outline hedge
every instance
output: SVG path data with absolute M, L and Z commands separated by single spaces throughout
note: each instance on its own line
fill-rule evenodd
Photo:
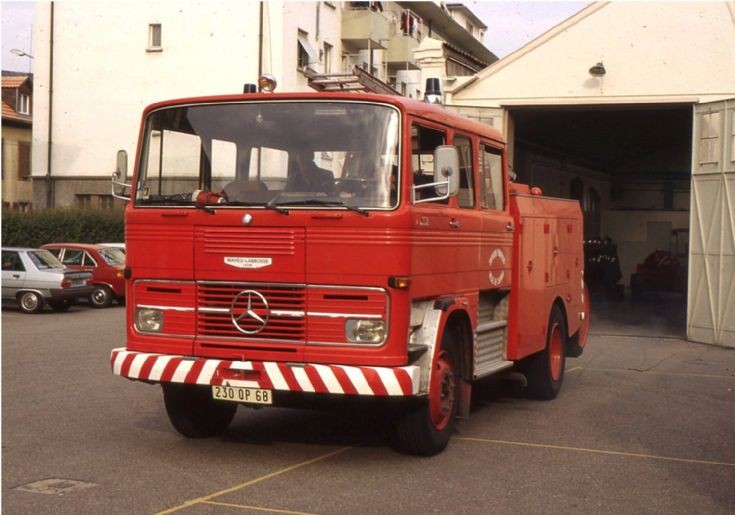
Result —
M 39 210 L 26 213 L 2 210 L 2 246 L 35 247 L 48 243 L 63 242 L 81 242 L 88 243 L 111 242 L 124 242 L 124 213 L 120 210 L 99 210 L 76 208 L 58 208 Z

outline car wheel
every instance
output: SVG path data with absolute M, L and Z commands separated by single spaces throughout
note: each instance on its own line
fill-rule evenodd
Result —
M 550 400 L 557 396 L 563 383 L 566 354 L 567 331 L 564 317 L 559 307 L 554 305 L 551 312 L 547 331 L 546 344 L 544 350 L 529 357 L 525 364 L 525 373 L 528 385 L 528 395 L 535 399 Z
M 40 295 L 34 292 L 24 292 L 19 294 L 18 299 L 18 303 L 21 311 L 28 314 L 38 313 L 44 308 L 44 300 Z
M 111 304 L 112 300 L 112 293 L 109 287 L 102 285 L 98 285 L 90 295 L 89 299 L 92 307 L 97 308 L 106 308 Z
M 211 395 L 210 387 L 170 383 L 162 385 L 165 405 L 168 416 L 173 427 L 182 435 L 189 438 L 207 438 L 221 434 L 231 422 L 236 412 L 237 404 L 232 402 L 214 400 Z
M 55 312 L 64 312 L 68 311 L 73 304 L 72 300 L 68 299 L 58 299 L 56 300 L 49 300 L 49 304 Z
M 393 446 L 397 451 L 420 456 L 432 456 L 442 451 L 447 445 L 453 431 L 459 397 L 459 386 L 458 363 L 451 331 L 445 332 L 440 349 L 432 368 L 430 378 L 430 390 L 428 399 L 416 408 L 398 419 L 393 434 Z

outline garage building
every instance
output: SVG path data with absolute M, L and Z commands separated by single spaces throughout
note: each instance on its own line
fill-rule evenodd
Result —
M 694 3 L 602 2 L 590 5 L 514 53 L 497 62 L 468 81 L 447 80 L 446 104 L 462 113 L 501 128 L 509 141 L 509 161 L 519 181 L 541 187 L 545 195 L 580 199 L 584 212 L 587 261 L 594 255 L 603 263 L 612 256 L 619 265 L 619 285 L 604 273 L 587 279 L 609 293 L 643 294 L 647 288 L 671 290 L 686 301 L 686 333 L 689 340 L 735 347 L 735 84 L 735 4 L 731 2 Z M 665 268 L 672 257 L 680 263 L 681 278 L 672 273 L 664 286 L 645 283 L 637 267 L 658 250 L 648 261 Z

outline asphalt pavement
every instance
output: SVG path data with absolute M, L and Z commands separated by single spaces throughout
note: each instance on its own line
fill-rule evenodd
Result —
M 639 309 L 621 306 L 630 315 L 594 319 L 587 349 L 581 358 L 568 360 L 564 387 L 558 398 L 549 402 L 527 400 L 517 388 L 491 379 L 474 387 L 471 418 L 461 422 L 447 450 L 433 458 L 418 458 L 394 453 L 387 440 L 388 424 L 380 409 L 362 406 L 337 412 L 275 408 L 257 410 L 241 408 L 223 437 L 189 441 L 173 431 L 166 416 L 159 387 L 125 380 L 109 372 L 109 349 L 124 345 L 124 307 L 95 310 L 79 305 L 67 313 L 24 315 L 10 307 L 2 311 L 2 513 L 84 513 L 423 513 L 734 513 L 735 501 L 735 351 L 684 341 L 680 329 L 652 330 Z

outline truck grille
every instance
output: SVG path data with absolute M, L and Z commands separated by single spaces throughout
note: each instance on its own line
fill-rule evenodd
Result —
M 277 341 L 291 343 L 305 343 L 306 339 L 305 307 L 306 301 L 306 287 L 298 285 L 279 285 L 251 283 L 215 283 L 199 282 L 198 287 L 198 301 L 197 332 L 200 337 L 231 339 L 251 339 Z M 233 309 L 233 302 L 238 295 L 249 290 L 263 296 L 267 302 L 269 313 L 267 323 L 260 331 L 262 324 L 252 317 L 244 316 L 238 321 L 239 326 L 246 331 L 254 331 L 251 335 L 241 331 L 234 325 L 232 317 L 237 318 L 246 311 L 249 297 L 252 310 L 262 318 L 266 310 L 259 296 L 254 293 L 240 295 Z

